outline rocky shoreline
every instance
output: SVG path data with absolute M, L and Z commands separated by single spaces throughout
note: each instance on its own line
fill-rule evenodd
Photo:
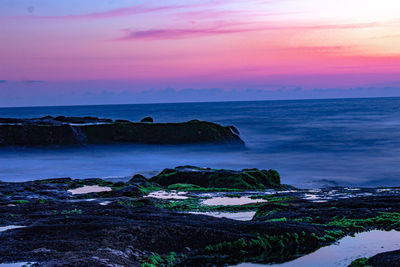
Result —
M 226 266 L 243 262 L 274 263 L 286 262 L 310 253 L 322 247 L 327 246 L 346 236 L 375 229 L 388 230 L 400 230 L 400 188 L 331 188 L 316 190 L 298 189 L 281 184 L 279 174 L 272 170 L 259 170 L 255 169 L 238 171 L 218 170 L 188 166 L 182 166 L 172 169 L 167 169 L 149 180 L 138 174 L 126 183 L 100 179 L 73 179 L 67 178 L 40 180 L 17 183 L 0 182 L 0 263 L 31 262 L 33 266 Z M 397 266 L 399 251 L 377 255 L 369 259 L 359 259 L 351 266 Z M 243 220 L 216 217 L 211 214 L 219 212 L 230 213 L 253 212 L 251 217 Z M 207 177 L 207 183 L 193 184 L 194 178 L 204 181 Z M 166 183 L 168 176 L 172 182 Z
M 48 116 L 40 118 L 24 119 L 0 118 L 0 146 L 40 146 L 96 144 L 124 143 L 145 144 L 226 144 L 243 146 L 244 143 L 239 136 L 238 130 L 233 126 L 222 126 L 218 124 L 210 122 L 196 120 L 180 123 L 154 123 L 152 118 L 148 117 L 144 118 L 141 122 L 133 122 L 125 120 L 117 120 L 105 119 L 94 117 L 70 117 L 60 116 L 56 117 Z

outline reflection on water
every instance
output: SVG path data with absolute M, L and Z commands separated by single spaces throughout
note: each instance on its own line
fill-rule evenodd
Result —
M 246 212 L 234 212 L 236 213 L 230 212 L 188 212 L 191 214 L 197 214 L 206 215 L 219 218 L 225 218 L 242 221 L 250 221 L 254 216 L 256 212 L 254 211 L 248 211 Z
M 0 263 L 0 267 L 27 267 L 32 266 L 35 264 L 31 262 L 20 262 L 18 263 Z
M 383 231 L 375 230 L 373 231 L 356 234 L 354 238 L 349 236 L 340 240 L 338 244 L 333 245 L 321 248 L 313 253 L 309 254 L 287 263 L 272 265 L 268 265 L 245 263 L 237 265 L 243 267 L 259 267 L 263 266 L 290 267 L 318 267 L 322 266 L 327 267 L 331 267 L 348 266 L 354 259 L 365 257 L 371 257 L 379 253 L 400 249 L 400 231 Z
M 186 192 L 180 192 L 172 191 L 168 192 L 164 191 L 155 191 L 150 193 L 146 196 L 144 197 L 149 197 L 161 199 L 178 199 L 183 200 L 181 199 L 186 199 L 189 197 L 185 196 L 188 193 Z
M 217 206 L 221 205 L 225 206 L 240 205 L 250 204 L 263 202 L 267 202 L 266 200 L 260 199 L 252 199 L 249 197 L 212 197 L 214 198 L 207 199 L 202 201 L 202 204 L 210 206 Z
M 10 225 L 8 226 L 4 226 L 0 227 L 0 232 L 3 232 L 9 230 L 21 228 L 27 227 L 25 226 Z
M 92 186 L 85 186 L 78 188 L 69 190 L 67 191 L 73 194 L 73 195 L 80 194 L 84 194 L 102 192 L 106 192 L 111 191 L 111 188 L 109 187 L 103 187 L 96 185 Z

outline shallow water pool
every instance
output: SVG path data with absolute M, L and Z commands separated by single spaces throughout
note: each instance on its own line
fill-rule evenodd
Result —
M 275 266 L 284 267 L 318 267 L 320 266 L 329 267 L 348 266 L 353 260 L 364 257 L 371 257 L 379 253 L 400 249 L 400 231 L 383 231 L 375 230 L 373 231 L 357 234 L 353 237 L 349 236 L 342 239 L 336 244 L 321 248 L 310 254 L 301 257 L 295 260 L 286 263 L 270 265 L 261 264 L 243 263 L 236 266 L 242 267 Z
M 0 232 L 3 232 L 9 230 L 21 228 L 27 227 L 25 226 L 10 225 L 8 226 L 4 226 L 0 227 Z
M 155 191 L 150 193 L 144 197 L 148 197 L 160 199 L 179 199 L 184 200 L 182 199 L 186 199 L 189 197 L 185 196 L 188 193 L 186 192 L 179 192 L 173 191 L 169 192 L 163 191 Z
M 242 221 L 249 221 L 252 219 L 256 212 L 254 211 L 247 211 L 245 212 L 234 212 L 236 213 L 228 212 L 188 212 L 191 214 L 197 214 L 206 215 L 219 218 L 225 218 Z
M 221 205 L 225 206 L 240 205 L 251 204 L 263 202 L 267 202 L 267 200 L 261 199 L 252 199 L 249 197 L 212 197 L 214 198 L 207 199 L 203 201 L 202 200 L 202 204 L 210 206 L 217 206 Z
M 74 195 L 79 194 L 83 194 L 94 193 L 111 191 L 111 188 L 109 187 L 103 187 L 96 185 L 92 186 L 85 186 L 74 189 L 69 190 L 67 191 L 71 193 Z

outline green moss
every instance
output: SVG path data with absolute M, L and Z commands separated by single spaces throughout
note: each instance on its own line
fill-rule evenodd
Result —
M 293 219 L 293 221 L 301 222 L 310 223 L 314 222 L 313 221 L 313 218 L 311 217 L 304 217 L 300 218 Z
M 190 184 L 204 188 L 230 188 L 246 190 L 251 190 L 271 188 L 277 188 L 281 187 L 279 173 L 273 170 L 245 169 L 241 171 L 209 169 L 207 169 L 191 166 L 181 166 L 174 169 L 165 169 L 158 175 L 150 179 L 150 181 L 157 183 L 163 186 L 169 186 L 175 184 Z M 198 190 L 200 188 L 194 188 Z
M 343 217 L 341 218 L 334 217 L 327 225 L 342 228 L 350 232 L 353 231 L 362 231 L 375 228 L 382 229 L 394 229 L 400 227 L 400 213 L 394 212 L 393 213 L 387 212 L 381 212 L 379 216 L 363 219 L 355 219 Z
M 240 189 L 228 188 L 209 188 L 201 187 L 196 185 L 190 184 L 180 183 L 176 183 L 178 184 L 174 184 L 167 186 L 168 190 L 172 190 L 188 192 L 192 191 L 193 192 L 197 192 L 195 191 L 202 192 L 229 192 L 244 191 Z
M 241 251 L 241 254 L 257 254 L 262 253 L 266 251 L 276 251 L 283 252 L 283 249 L 290 245 L 299 246 L 301 242 L 304 242 L 304 236 L 301 236 L 297 233 L 287 233 L 284 235 L 257 235 L 257 238 L 251 239 L 246 240 L 242 238 L 235 241 L 226 241 L 213 245 L 209 245 L 204 248 L 205 254 L 237 255 L 238 251 Z
M 42 199 L 38 199 L 38 202 L 41 204 L 45 204 L 47 201 L 48 200 Z
M 168 266 L 174 266 L 180 258 L 185 258 L 183 257 L 185 256 L 181 255 L 178 256 L 176 252 L 171 252 L 168 254 L 163 256 L 156 253 L 153 253 L 149 255 L 147 259 L 142 262 L 141 265 L 143 267 L 149 267 Z
M 123 206 L 132 207 L 140 207 L 145 206 L 145 203 L 141 200 L 136 201 L 126 200 L 121 200 L 116 203 Z
M 138 189 L 145 195 L 147 195 L 152 192 L 157 191 L 164 190 L 164 189 L 156 185 L 152 184 L 148 186 L 142 186 Z
M 370 265 L 367 265 L 367 260 L 368 262 L 369 258 L 363 257 L 364 258 L 360 258 L 353 261 L 351 263 L 349 266 L 350 267 L 370 267 Z
M 242 196 L 239 194 L 227 194 L 226 197 L 233 198 L 239 198 Z
M 27 200 L 16 200 L 11 203 L 16 204 L 25 204 L 30 202 Z
M 82 210 L 78 209 L 75 209 L 71 210 L 64 210 L 60 213 L 64 215 L 69 214 L 67 215 L 76 214 L 82 214 Z
M 257 211 L 253 218 L 253 219 L 258 218 L 266 217 L 280 210 L 281 209 L 274 209 L 272 210 L 267 211 L 263 211 L 257 210 Z
M 281 218 L 276 218 L 268 220 L 266 221 L 271 222 L 286 222 L 287 220 L 287 218 L 283 217 Z
M 282 260 L 292 259 L 294 255 L 299 254 L 299 251 L 308 252 L 319 247 L 335 242 L 336 240 L 344 235 L 344 231 L 325 231 L 325 236 L 319 236 L 314 233 L 308 234 L 303 231 L 301 232 L 288 232 L 278 235 L 264 235 L 256 234 L 256 238 L 248 239 L 243 238 L 233 241 L 225 241 L 217 244 L 205 246 L 204 251 L 206 255 L 229 255 L 230 260 L 236 258 L 242 261 L 252 255 L 253 255 L 264 260 L 270 256 L 274 258 L 278 257 Z
M 181 200 L 166 201 L 160 200 L 155 203 L 156 206 L 162 208 L 175 211 L 197 211 L 201 212 L 224 211 L 229 212 L 248 211 L 255 210 L 264 204 L 262 203 L 257 203 L 246 205 L 234 205 L 226 206 L 222 205 L 212 206 L 203 205 L 200 203 L 200 199 L 196 198 L 187 198 L 189 199 Z

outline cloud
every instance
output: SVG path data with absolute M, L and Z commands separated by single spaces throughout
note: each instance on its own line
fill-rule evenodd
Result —
M 255 31 L 251 29 L 223 29 L 219 27 L 208 27 L 210 28 L 184 29 L 158 29 L 138 31 L 128 31 L 128 34 L 119 40 L 129 40 L 160 39 L 179 39 L 193 37 L 198 37 L 216 35 L 225 34 L 240 33 L 244 32 Z
M 124 30 L 128 34 L 117 40 L 135 40 L 158 39 L 178 39 L 226 34 L 231 34 L 258 31 L 273 31 L 296 30 L 321 30 L 344 29 L 369 28 L 381 26 L 380 24 L 375 22 L 369 23 L 347 24 L 332 24 L 310 25 L 272 25 L 260 26 L 259 23 L 250 25 L 249 23 L 228 23 L 212 26 L 193 28 L 167 28 L 143 30 Z
M 222 3 L 223 2 L 214 1 L 209 3 L 197 4 L 171 5 L 158 6 L 138 5 L 119 8 L 111 10 L 100 12 L 95 12 L 84 14 L 76 14 L 56 16 L 28 16 L 29 18 L 52 19 L 78 20 L 85 19 L 99 19 L 112 18 L 124 16 L 149 13 L 172 10 L 175 11 L 183 9 L 188 9 L 192 8 L 201 7 L 214 6 Z

